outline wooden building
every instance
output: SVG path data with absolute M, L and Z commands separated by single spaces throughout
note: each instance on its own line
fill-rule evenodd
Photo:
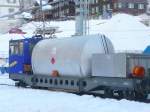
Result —
M 138 15 L 146 12 L 147 6 L 147 0 L 88 0 L 90 1 L 89 6 L 89 14 L 90 18 L 93 18 L 98 17 L 103 14 L 112 12 L 119 13 L 119 12 L 126 13 L 134 15 Z M 47 19 L 59 19 L 63 20 L 70 19 L 74 19 L 75 15 L 76 15 L 75 11 L 78 6 L 75 5 L 75 2 L 78 0 L 49 0 L 47 1 L 52 7 L 53 8 L 49 10 L 45 10 L 41 13 L 40 11 L 36 11 L 35 15 L 35 19 L 40 19 L 42 17 L 42 13 L 44 13 L 44 18 Z M 37 3 L 35 3 L 35 5 L 40 5 Z
M 51 4 L 52 8 L 51 10 L 46 10 L 42 12 L 43 14 L 44 12 L 45 19 L 56 19 L 54 20 L 59 19 L 63 20 L 70 19 L 74 19 L 75 15 L 76 15 L 75 11 L 77 6 L 75 4 L 76 0 L 49 0 L 48 3 Z M 109 0 L 90 0 L 89 7 L 89 13 L 90 17 L 97 17 L 103 13 L 104 8 L 106 9 L 104 10 L 111 9 L 112 5 L 111 6 L 112 2 Z M 41 18 L 42 16 L 41 11 L 37 10 L 33 12 L 35 19 Z M 36 3 L 34 4 L 37 6 L 40 4 Z
M 113 7 L 113 12 L 121 12 L 130 14 L 135 15 L 139 15 L 143 13 L 146 13 L 147 9 L 148 2 L 146 1 L 148 0 L 113 0 L 113 5 L 112 9 Z

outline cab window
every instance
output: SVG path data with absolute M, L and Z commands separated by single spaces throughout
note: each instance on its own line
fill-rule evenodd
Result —
M 13 55 L 11 54 L 15 55 L 14 54 L 18 55 L 22 55 L 23 53 L 23 42 L 19 41 L 21 42 L 14 42 L 10 43 L 10 54 Z

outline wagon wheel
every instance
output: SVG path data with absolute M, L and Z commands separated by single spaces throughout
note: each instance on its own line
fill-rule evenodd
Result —
M 119 90 L 118 93 L 119 98 L 122 98 L 120 99 L 124 98 L 124 96 L 123 91 Z
M 134 91 L 126 90 L 127 91 L 123 91 L 123 94 L 124 98 L 125 98 L 129 100 L 135 100 L 136 98 L 135 92 Z
M 108 88 L 107 88 L 105 89 L 104 90 L 104 96 L 108 98 L 112 98 L 113 96 L 113 90 L 112 90 Z
M 18 81 L 20 82 L 16 82 L 15 85 L 15 86 L 19 87 L 23 87 L 26 88 L 27 86 L 27 84 L 22 81 Z
M 136 99 L 141 100 L 146 100 L 148 96 L 149 95 L 145 92 L 146 93 L 142 92 L 135 92 L 136 98 Z

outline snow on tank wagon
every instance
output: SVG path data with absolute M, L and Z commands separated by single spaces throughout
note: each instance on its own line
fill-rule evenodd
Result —
M 112 43 L 108 38 L 103 35 L 93 35 L 85 37 L 81 36 L 73 37 L 61 39 L 51 39 L 31 38 L 32 41 L 24 39 L 21 47 L 14 44 L 16 41 L 20 43 L 20 40 L 10 41 L 10 54 L 9 59 L 10 71 L 10 78 L 16 81 L 18 86 L 29 86 L 35 88 L 45 88 L 49 89 L 62 90 L 70 92 L 80 93 L 95 94 L 100 94 L 102 91 L 108 97 L 116 95 L 120 97 L 131 98 L 146 98 L 150 90 L 150 55 L 143 54 L 139 54 L 119 53 L 118 54 L 114 53 L 114 49 Z M 16 52 L 15 49 L 27 49 L 20 52 Z M 11 53 L 13 48 L 15 53 Z M 25 43 L 28 43 L 28 45 L 24 46 Z M 29 46 L 32 48 L 29 50 Z M 26 57 L 30 57 L 27 60 Z M 24 63 L 28 61 L 30 63 Z

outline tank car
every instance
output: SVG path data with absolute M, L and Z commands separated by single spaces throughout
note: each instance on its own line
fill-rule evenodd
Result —
M 119 53 L 115 53 L 114 50 L 113 45 L 109 39 L 106 36 L 98 34 L 100 35 L 79 36 L 57 39 L 53 39 L 33 38 L 18 40 L 11 40 L 9 46 L 9 73 L 10 79 L 16 81 L 16 85 L 25 87 L 29 86 L 33 88 L 45 88 L 49 89 L 60 90 L 82 94 L 99 94 L 103 93 L 107 97 L 112 97 L 116 96 L 120 98 L 139 99 L 146 99 L 148 94 L 150 93 L 150 55 L 144 54 Z

